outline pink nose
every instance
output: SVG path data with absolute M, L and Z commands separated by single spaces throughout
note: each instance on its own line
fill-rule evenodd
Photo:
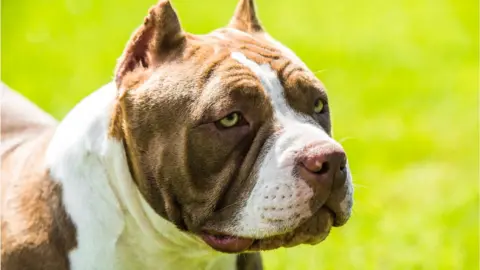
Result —
M 323 144 L 321 145 L 313 145 L 307 148 L 300 156 L 298 160 L 299 164 L 299 172 L 301 177 L 307 181 L 324 182 L 323 184 L 330 184 L 333 180 L 335 174 L 344 168 L 346 163 L 346 155 L 341 146 L 334 144 L 329 144 L 327 145 Z

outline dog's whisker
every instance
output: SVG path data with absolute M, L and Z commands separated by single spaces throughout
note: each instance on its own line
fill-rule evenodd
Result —
M 353 182 L 353 186 L 356 188 L 368 188 L 368 186 L 360 184 L 354 183 Z
M 346 137 L 336 140 L 340 143 L 344 143 L 346 141 L 351 140 L 356 138 L 354 137 Z
M 313 71 L 314 74 L 321 73 L 326 72 L 324 71 L 328 71 L 325 69 L 321 69 L 319 70 Z

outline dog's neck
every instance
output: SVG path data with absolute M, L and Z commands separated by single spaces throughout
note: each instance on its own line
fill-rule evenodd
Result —
M 83 100 L 69 113 L 59 126 L 47 152 L 47 166 L 55 180 L 61 182 L 63 190 L 63 199 L 66 208 L 76 227 L 78 246 L 69 254 L 72 269 L 211 269 L 227 269 L 234 268 L 236 256 L 220 253 L 213 250 L 195 236 L 180 231 L 173 224 L 156 214 L 143 198 L 130 175 L 122 142 L 108 137 L 108 129 L 112 107 L 117 91 L 114 84 L 110 83 Z

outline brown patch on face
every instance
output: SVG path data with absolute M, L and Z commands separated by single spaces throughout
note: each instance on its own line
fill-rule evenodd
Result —
M 164 91 L 151 89 L 144 91 L 129 91 L 124 99 L 126 135 L 124 139 L 131 163 L 136 163 L 131 168 L 141 191 L 156 211 L 165 216 L 182 228 L 198 229 L 216 208 L 223 207 L 228 201 L 221 203 L 221 198 L 231 185 L 245 184 L 245 179 L 241 181 L 234 181 L 237 176 L 245 177 L 256 159 L 259 149 L 270 132 L 268 125 L 262 125 L 271 115 L 265 96 L 258 88 L 258 84 L 247 70 L 240 67 L 234 60 L 227 65 L 221 65 L 201 92 L 197 89 L 188 93 Z M 240 111 L 248 124 L 228 130 L 219 130 L 214 122 L 234 111 Z M 184 77 L 185 73 L 179 73 L 178 78 L 170 75 L 167 80 L 181 89 L 192 89 L 183 83 L 191 83 Z M 216 74 L 224 74 L 228 71 L 230 75 L 220 76 Z M 162 77 L 158 82 L 166 82 Z M 198 75 L 203 71 L 197 68 Z M 229 91 L 217 91 L 221 88 Z M 251 88 L 240 88 L 247 85 Z
M 34 109 L 28 101 L 16 98 L 16 106 L 3 106 L 6 101 L 2 99 L 2 145 L 12 145 L 9 149 L 3 149 L 2 153 L 1 176 L 2 199 L 1 220 L 1 268 L 10 270 L 23 269 L 40 269 L 44 270 L 57 269 L 69 269 L 68 253 L 76 247 L 76 229 L 65 210 L 62 200 L 62 187 L 51 179 L 48 171 L 44 166 L 44 157 L 46 148 L 55 128 L 55 121 L 46 122 L 42 120 L 45 114 L 38 109 Z M 37 110 L 38 114 L 32 114 L 28 120 L 37 123 L 36 125 L 23 125 L 24 121 L 21 117 L 26 109 L 32 111 Z M 13 94 L 2 91 L 5 97 Z M 35 132 L 31 132 L 31 127 L 36 127 Z

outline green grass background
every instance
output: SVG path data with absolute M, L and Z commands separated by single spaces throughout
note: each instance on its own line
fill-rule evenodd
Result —
M 351 0 L 336 1 L 316 0 L 258 0 L 259 15 L 265 27 L 271 34 L 296 52 L 328 87 L 332 106 L 335 137 L 342 141 L 348 153 L 356 187 L 354 211 L 351 221 L 344 227 L 333 230 L 328 239 L 317 246 L 304 246 L 264 253 L 266 269 L 479 269 L 478 231 L 479 199 L 478 190 L 478 2 L 471 0 L 373 0 L 369 1 Z M 131 33 L 141 22 L 153 0 L 3 0 L 1 6 L 1 79 L 60 119 L 82 98 L 110 80 L 115 63 Z M 173 0 L 185 29 L 194 33 L 206 33 L 227 23 L 234 9 L 236 0 Z

